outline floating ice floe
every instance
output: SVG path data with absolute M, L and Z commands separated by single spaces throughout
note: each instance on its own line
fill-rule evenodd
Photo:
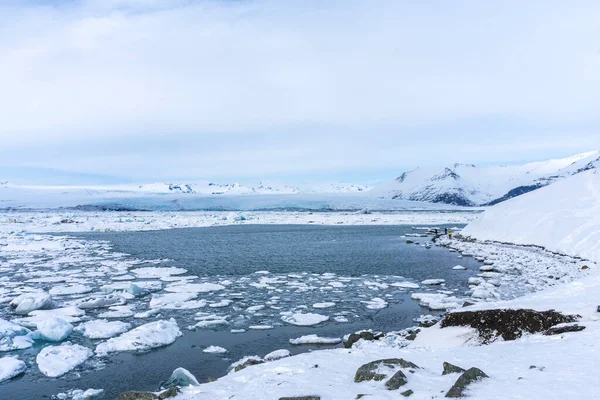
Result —
M 224 348 L 219 346 L 213 346 L 211 345 L 203 350 L 204 353 L 215 353 L 219 354 L 221 353 L 225 353 L 228 351 Z
M 0 383 L 11 379 L 21 374 L 26 370 L 27 366 L 23 361 L 19 360 L 15 357 L 8 356 L 0 358 Z
M 275 328 L 271 325 L 251 325 L 247 327 L 249 328 L 247 329 L 254 330 L 269 330 Z
M 446 282 L 445 281 L 444 279 L 427 279 L 420 282 L 424 285 L 440 285 Z
M 232 300 L 224 299 L 218 302 L 209 304 L 208 306 L 212 308 L 219 308 L 226 307 L 232 304 L 233 302 Z
M 174 319 L 169 320 L 161 320 L 145 324 L 131 330 L 97 345 L 96 350 L 96 354 L 100 356 L 104 356 L 110 353 L 125 351 L 144 351 L 171 344 L 179 337 L 183 335 Z
M 394 282 L 396 283 L 391 283 L 390 286 L 395 287 L 403 288 L 408 289 L 418 289 L 420 286 L 418 284 L 410 282 Z
M 56 342 L 64 340 L 70 335 L 73 329 L 73 325 L 63 319 L 56 317 L 50 317 L 40 321 L 37 325 L 37 330 L 31 334 L 31 337 L 36 340 L 42 340 Z
M 75 285 L 63 285 L 55 286 L 49 290 L 49 294 L 53 296 L 59 296 L 70 295 L 83 294 L 91 292 L 93 288 L 86 285 L 79 284 Z
M 324 315 L 312 313 L 286 313 L 280 318 L 285 322 L 293 325 L 302 326 L 309 326 L 316 325 L 325 321 L 329 320 L 329 317 Z
M 126 300 L 122 296 L 115 294 L 109 294 L 104 296 L 95 296 L 83 298 L 76 301 L 75 304 L 78 308 L 83 309 L 106 308 L 113 306 L 126 304 Z
M 176 275 L 180 275 L 186 273 L 187 271 L 186 269 L 173 267 L 143 267 L 130 270 L 130 272 L 134 274 L 139 278 L 159 278 L 167 276 Z
M 197 313 L 195 319 L 199 321 L 195 326 L 199 328 L 209 328 L 214 327 L 220 325 L 224 325 L 228 324 L 227 317 L 219 316 L 212 314 L 201 313 Z
M 52 304 L 52 299 L 51 295 L 45 292 L 35 292 L 31 293 L 26 293 L 19 296 L 14 299 L 10 302 L 10 306 L 14 308 L 16 313 L 25 315 L 32 311 L 44 308 L 51 308 Z
M 36 358 L 36 362 L 40 371 L 45 375 L 52 378 L 61 376 L 75 368 L 84 362 L 93 355 L 92 350 L 86 347 L 68 342 L 55 346 L 49 346 L 42 349 Z
M 466 267 L 459 265 L 455 266 L 451 269 L 456 270 L 466 270 Z
M 337 304 L 334 302 L 323 302 L 321 303 L 316 303 L 312 305 L 313 308 L 320 309 L 330 308 L 335 306 Z
M 360 301 L 365 304 L 367 309 L 382 309 L 386 307 L 387 307 L 388 303 L 383 299 L 379 298 L 374 298 L 368 301 Z
M 421 306 L 427 307 L 432 310 L 444 310 L 456 308 L 460 307 L 462 302 L 458 298 L 449 296 L 445 294 L 439 293 L 413 293 L 411 296 L 412 299 L 419 300 Z
M 206 293 L 225 289 L 225 286 L 219 284 L 209 283 L 175 283 L 167 285 L 164 289 L 165 291 L 170 292 L 178 293 L 182 292 L 187 293 Z
M 79 324 L 74 330 L 82 333 L 82 335 L 90 339 L 107 339 L 125 332 L 131 328 L 131 324 L 120 321 L 94 320 Z
M 148 291 L 147 290 L 132 282 L 119 282 L 105 285 L 100 288 L 104 293 L 109 294 L 116 292 L 123 296 L 125 294 L 130 294 L 129 299 L 130 298 L 144 294 Z
M 149 305 L 150 308 L 180 308 L 181 303 L 183 303 L 198 297 L 198 293 L 180 292 L 175 293 L 159 294 L 154 294 L 151 299 Z
M 18 323 L 27 327 L 35 329 L 40 322 L 49 318 L 56 317 L 60 318 L 72 324 L 75 323 L 80 322 L 85 313 L 85 311 L 73 306 L 64 307 L 48 310 L 37 310 L 30 312 L 28 316 L 17 320 Z
M 338 338 L 321 337 L 315 334 L 310 334 L 312 335 L 307 335 L 297 338 L 289 340 L 289 343 L 293 345 L 318 344 L 336 344 L 341 343 L 342 339 Z
M 109 307 L 108 311 L 98 314 L 98 318 L 128 318 L 133 316 L 134 313 L 131 306 L 124 305 L 126 306 L 115 306 Z

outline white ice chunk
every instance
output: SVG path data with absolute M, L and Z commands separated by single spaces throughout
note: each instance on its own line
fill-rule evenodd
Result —
M 104 356 L 110 353 L 125 351 L 143 351 L 171 344 L 179 337 L 183 335 L 174 319 L 167 320 L 161 320 L 145 324 L 120 335 L 120 336 L 109 339 L 105 342 L 99 344 L 96 348 L 96 354 L 100 356 Z
M 92 287 L 85 285 L 80 284 L 78 285 L 63 285 L 55 286 L 49 290 L 49 293 L 54 296 L 70 295 L 90 293 L 93 289 Z
M 199 293 L 180 292 L 182 293 L 170 293 L 158 295 L 157 294 L 153 295 L 148 307 L 152 308 L 177 308 L 183 303 L 193 299 L 197 297 Z
M 227 351 L 225 348 L 217 346 L 209 346 L 202 351 L 205 353 L 226 353 Z
M 0 383 L 11 379 L 23 373 L 27 369 L 26 365 L 23 361 L 19 360 L 15 357 L 4 357 L 0 359 Z
M 318 309 L 323 309 L 333 307 L 337 304 L 334 302 L 323 302 L 321 303 L 316 303 L 311 307 Z
M 45 292 L 36 292 L 30 293 L 23 294 L 14 299 L 10 302 L 10 306 L 14 308 L 17 314 L 27 314 L 32 311 L 44 308 L 50 308 L 52 305 L 52 299 L 51 295 Z
M 316 325 L 325 321 L 329 320 L 329 317 L 324 315 L 312 313 L 294 313 L 287 315 L 283 315 L 281 319 L 285 322 L 293 325 L 302 326 L 309 326 Z
M 186 273 L 187 271 L 186 269 L 173 267 L 142 267 L 130 271 L 138 277 L 141 278 L 159 278 L 167 276 L 176 275 L 180 275 Z
M 111 294 L 104 296 L 88 297 L 75 301 L 76 306 L 82 309 L 107 308 L 111 306 L 122 305 L 126 303 L 126 301 L 123 297 L 116 294 Z
M 105 339 L 110 338 L 127 331 L 131 328 L 131 324 L 119 321 L 97 320 L 93 320 L 81 324 L 76 327 L 75 330 L 82 333 L 86 337 L 92 339 Z
M 408 289 L 418 289 L 420 286 L 418 284 L 410 282 L 398 282 L 390 284 L 393 287 L 398 287 Z
M 361 303 L 364 303 L 368 309 L 382 309 L 386 307 L 387 307 L 388 303 L 383 299 L 379 298 L 373 298 L 372 300 L 366 301 L 361 301 Z
M 181 293 L 179 292 L 192 293 L 207 293 L 209 292 L 222 290 L 226 287 L 220 284 L 208 283 L 178 283 L 167 285 L 164 290 L 168 292 Z
M 427 280 L 423 280 L 421 283 L 425 285 L 439 285 L 445 282 L 445 280 L 443 279 L 425 279 Z
M 290 344 L 294 345 L 315 344 L 336 344 L 341 343 L 342 339 L 338 338 L 321 337 L 315 334 L 311 334 L 309 335 L 301 336 L 301 337 L 289 340 Z
M 92 350 L 83 346 L 67 342 L 57 346 L 50 346 L 43 348 L 37 356 L 36 360 L 39 370 L 45 375 L 52 378 L 61 376 L 70 371 L 84 362 L 93 355 Z
M 37 330 L 32 335 L 32 339 L 57 342 L 66 339 L 71 333 L 73 329 L 73 325 L 63 319 L 56 317 L 50 317 L 40 321 L 37 325 Z

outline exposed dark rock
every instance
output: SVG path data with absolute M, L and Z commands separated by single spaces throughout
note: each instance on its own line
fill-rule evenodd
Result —
M 470 368 L 461 375 L 457 380 L 450 390 L 447 392 L 445 397 L 452 398 L 456 398 L 463 397 L 463 394 L 466 387 L 472 383 L 488 377 L 484 372 L 477 368 Z
M 407 383 L 407 378 L 405 374 L 400 370 L 399 370 L 395 372 L 395 373 L 385 384 L 388 390 L 396 390 Z
M 409 397 L 410 396 L 414 393 L 411 389 L 407 390 L 403 392 L 401 392 L 401 395 L 405 397 Z
M 411 341 L 416 339 L 417 335 L 416 333 L 412 333 L 407 336 L 406 337 L 407 340 L 411 340 Z
M 385 335 L 382 333 L 375 333 L 368 331 L 360 331 L 362 332 L 354 333 L 350 334 L 348 338 L 344 343 L 345 348 L 351 348 L 353 344 L 362 339 L 369 341 L 378 340 Z
M 585 265 L 581 267 L 581 270 L 585 270 L 589 269 L 589 266 Z
M 162 400 L 174 397 L 178 395 L 182 391 L 178 388 L 180 387 L 172 386 L 174 387 L 171 387 L 165 391 L 159 394 L 158 399 Z
M 555 335 L 570 332 L 576 332 L 584 330 L 586 327 L 581 325 L 573 324 L 574 325 L 569 325 L 556 327 L 552 327 L 545 332 L 544 331 L 544 335 Z
M 306 396 L 288 397 L 282 397 L 278 399 L 280 400 L 319 400 L 321 399 L 320 396 L 316 396 L 310 395 L 312 396 Z
M 149 392 L 143 392 L 131 391 L 129 392 L 124 392 L 119 395 L 116 400 L 159 400 L 159 397 L 153 393 Z
M 443 371 L 442 375 L 445 375 L 453 373 L 462 373 L 466 371 L 462 368 L 444 361 L 443 366 Z
M 597 307 L 597 312 L 599 312 L 600 314 L 600 305 L 598 306 Z
M 390 368 L 398 367 L 405 368 L 413 368 L 418 369 L 419 367 L 415 364 L 409 361 L 402 359 L 392 358 L 394 359 L 386 359 L 378 360 L 362 365 L 357 371 L 355 375 L 355 382 L 372 381 L 380 381 L 386 378 L 386 374 L 381 374 L 376 372 L 379 366 L 382 365 L 386 366 Z
M 255 358 L 247 358 L 244 362 L 234 367 L 234 371 L 237 372 L 249 366 L 256 365 L 264 363 L 265 362 L 261 359 Z
M 476 329 L 484 343 L 489 343 L 499 336 L 506 340 L 514 340 L 522 336 L 523 332 L 532 333 L 544 332 L 556 324 L 575 322 L 579 316 L 569 315 L 564 315 L 553 310 L 545 311 L 538 311 L 526 309 L 513 310 L 509 309 L 495 309 L 493 310 L 471 311 L 461 311 L 448 313 L 441 322 L 441 328 L 452 326 L 469 326 Z

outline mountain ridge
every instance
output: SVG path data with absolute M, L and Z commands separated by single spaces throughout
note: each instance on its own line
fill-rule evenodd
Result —
M 591 151 L 560 159 L 554 159 L 517 165 L 503 165 L 484 167 L 477 167 L 472 164 L 464 164 L 454 163 L 451 168 L 447 166 L 440 169 L 427 169 L 417 168 L 403 173 L 396 178 L 382 184 L 372 189 L 369 194 L 382 199 L 397 199 L 449 204 L 463 206 L 490 206 L 551 184 L 558 180 L 592 169 L 600 168 L 600 151 Z

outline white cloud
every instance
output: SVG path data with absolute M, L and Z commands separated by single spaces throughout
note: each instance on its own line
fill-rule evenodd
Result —
M 183 176 L 206 174 L 213 176 L 263 175 L 339 169 L 400 167 L 450 159 L 478 162 L 498 157 L 499 148 L 507 149 L 500 158 L 583 150 L 600 145 L 598 110 L 600 106 L 600 26 L 597 22 L 600 4 L 581 0 L 577 7 L 560 1 L 505 2 L 295 1 L 235 1 L 97 0 L 38 4 L 14 1 L 0 7 L 0 134 L 2 163 L 48 166 L 113 174 Z M 534 144 L 532 148 L 518 147 L 516 140 Z M 507 125 L 506 131 L 485 123 Z

